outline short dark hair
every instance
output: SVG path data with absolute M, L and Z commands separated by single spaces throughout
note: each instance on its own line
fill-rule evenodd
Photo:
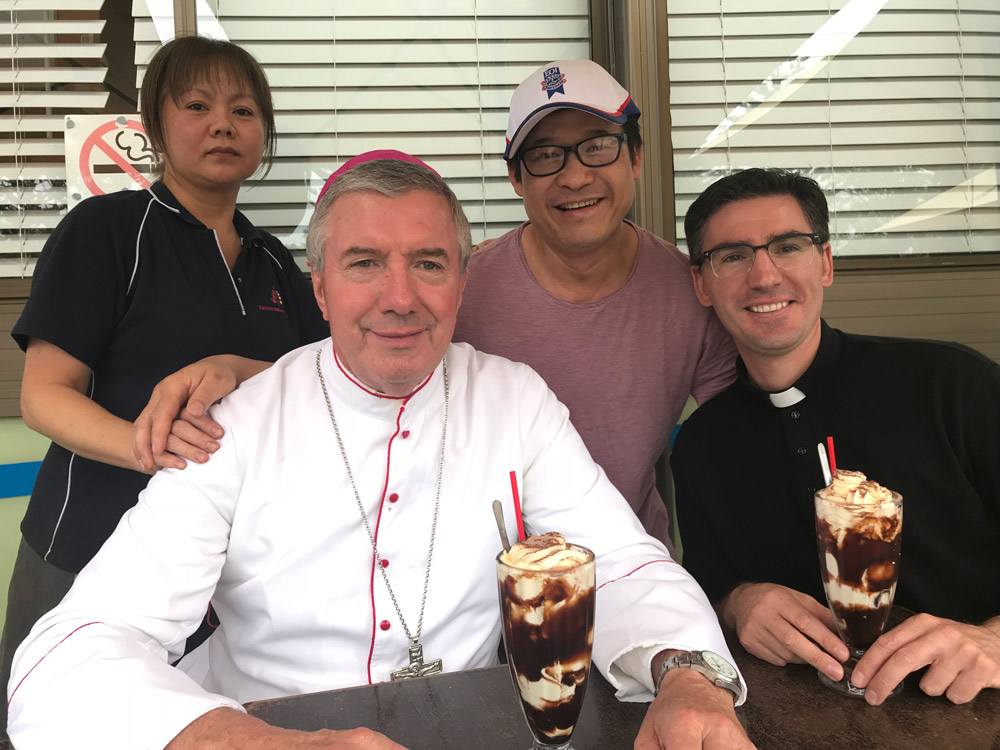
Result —
M 826 199 L 818 183 L 813 179 L 792 171 L 773 168 L 766 169 L 751 168 L 721 178 L 707 188 L 691 205 L 686 214 L 684 223 L 686 240 L 692 265 L 700 265 L 705 261 L 703 244 L 706 226 L 710 218 L 726 205 L 739 201 L 761 197 L 790 195 L 797 201 L 810 225 L 811 231 L 819 237 L 819 243 L 829 242 L 829 213 Z
M 623 130 L 627 137 L 626 142 L 629 152 L 630 160 L 634 164 L 643 143 L 639 125 L 639 115 L 630 115 L 623 125 Z M 524 147 L 523 146 L 506 162 L 508 167 L 513 169 L 514 177 L 517 182 L 521 182 L 522 178 L 520 154 Z
M 217 78 L 226 75 L 238 86 L 245 87 L 256 102 L 264 127 L 265 142 L 262 163 L 268 171 L 275 151 L 276 133 L 273 104 L 269 85 L 261 65 L 248 52 L 231 42 L 199 36 L 186 36 L 176 38 L 164 44 L 153 56 L 145 73 L 140 94 L 141 118 L 152 147 L 158 156 L 166 151 L 163 127 L 163 105 L 168 95 L 175 101 L 207 76 Z

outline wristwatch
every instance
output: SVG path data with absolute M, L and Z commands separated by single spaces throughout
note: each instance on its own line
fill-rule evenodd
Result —
M 743 684 L 737 671 L 725 658 L 711 651 L 681 651 L 670 656 L 663 661 L 656 683 L 656 694 L 659 693 L 660 685 L 665 674 L 672 669 L 681 668 L 691 669 L 702 674 L 717 686 L 727 689 L 734 694 L 736 704 L 741 699 L 745 691 Z

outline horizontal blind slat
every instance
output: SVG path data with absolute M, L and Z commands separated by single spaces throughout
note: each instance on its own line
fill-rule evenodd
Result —
M 299 248 L 316 193 L 328 175 L 348 157 L 373 148 L 397 147 L 425 158 L 450 181 L 475 226 L 474 237 L 497 236 L 524 221 L 523 205 L 509 184 L 502 153 L 510 93 L 523 78 L 549 59 L 588 57 L 591 50 L 588 0 L 557 0 L 544 4 L 490 0 L 442 0 L 434 5 L 408 0 L 363 4 L 338 0 L 302 0 L 278 6 L 271 1 L 210 2 L 218 17 L 205 19 L 260 60 L 272 86 L 279 137 L 276 159 L 267 176 L 241 190 L 240 204 L 253 219 Z M 18 162 L 0 164 L 7 210 L 0 227 L 22 233 L 0 235 L 0 276 L 29 272 L 45 238 L 66 211 L 65 167 L 61 161 L 63 121 L 61 113 L 100 112 L 104 106 L 102 54 L 97 20 L 63 22 L 62 31 L 95 37 L 94 44 L 73 44 L 71 39 L 42 34 L 49 29 L 37 13 L 16 26 L 25 43 L 11 53 L 22 69 L 0 72 L 0 106 L 16 107 L 13 115 L 0 116 L 0 132 L 16 135 L 0 145 L 0 157 Z M 140 82 L 144 66 L 160 44 L 160 29 L 171 20 L 151 17 L 145 0 L 133 0 L 136 76 Z M 62 78 L 51 78 L 49 59 L 72 58 L 85 64 Z M 76 7 L 101 5 L 87 0 Z
M 670 91 L 677 236 L 683 237 L 683 216 L 691 202 L 709 184 L 727 171 L 756 166 L 800 170 L 816 178 L 829 196 L 835 254 L 849 256 L 996 251 L 1000 219 L 997 178 L 1000 149 L 1000 5 L 964 0 L 902 0 L 888 4 L 844 44 L 823 50 L 818 32 L 846 3 L 803 2 L 674 0 L 668 6 Z
M 441 46 L 430 41 L 397 45 L 390 61 L 395 65 L 414 63 L 441 63 L 443 58 L 453 64 L 465 63 L 475 65 L 477 58 L 482 63 L 501 64 L 512 57 L 533 61 L 536 67 L 551 60 L 588 57 L 590 48 L 589 38 L 573 39 L 546 39 L 516 42 L 484 42 L 478 45 L 473 41 L 449 43 L 447 50 L 442 50 Z M 380 45 L 334 43 L 331 39 L 314 42 L 301 42 L 294 44 L 268 44 L 248 42 L 240 44 L 264 65 L 319 64 L 329 65 L 368 64 L 379 66 L 387 63 L 384 48 Z M 144 64 L 156 50 L 158 43 L 136 43 L 136 64 Z
M 502 16 L 506 18 L 529 18 L 537 16 L 545 18 L 555 15 L 580 15 L 581 6 L 578 0 L 548 0 L 544 3 L 539 3 L 534 0 L 434 0 L 432 5 L 423 0 L 380 0 L 376 3 L 359 4 L 354 0 L 296 0 L 296 11 L 299 16 L 324 16 L 376 18 L 401 15 L 470 16 L 474 13 L 480 16 Z M 217 14 L 220 18 L 257 16 L 274 17 L 274 0 L 218 0 L 213 4 L 217 9 Z

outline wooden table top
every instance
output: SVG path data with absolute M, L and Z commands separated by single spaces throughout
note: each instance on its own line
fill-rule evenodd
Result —
M 760 750 L 1000 750 L 1000 690 L 983 691 L 972 703 L 958 706 L 920 692 L 916 675 L 908 677 L 901 693 L 877 707 L 836 694 L 820 684 L 813 668 L 797 665 L 777 668 L 751 656 L 730 638 L 730 646 L 749 686 L 749 699 L 737 712 L 749 735 Z M 278 726 L 307 730 L 367 726 L 378 730 L 411 750 L 512 750 L 527 750 L 532 743 L 506 665 L 418 679 L 402 683 L 385 683 L 288 697 L 247 704 L 248 712 Z M 646 704 L 618 703 L 609 684 L 596 670 L 591 678 L 574 741 L 579 750 L 627 750 L 632 744 L 646 711 Z M 11 748 L 9 743 L 0 741 L 0 750 Z
M 462 672 L 455 672 L 398 683 L 385 683 L 248 704 L 247 711 L 267 722 L 289 728 L 308 730 L 365 726 L 376 729 L 410 750 L 430 749 L 439 750 L 493 750 L 530 749 L 531 739 L 506 665 Z M 615 699 L 610 685 L 596 671 L 589 682 L 582 715 L 573 738 L 578 749 L 631 747 L 631 740 L 624 746 L 621 738 L 634 737 L 645 713 L 646 704 L 622 704 Z
M 737 713 L 759 750 L 915 750 L 922 747 L 943 750 L 1000 750 L 1000 690 L 984 691 L 974 702 L 961 706 L 921 693 L 916 675 L 908 678 L 901 693 L 878 707 L 834 693 L 820 683 L 813 668 L 801 665 L 776 667 L 751 656 L 731 638 L 729 644 L 749 686 L 749 700 Z M 503 666 L 448 674 L 402 683 L 386 683 L 248 704 L 248 711 L 266 721 L 286 727 L 302 729 L 372 727 L 408 748 L 504 750 L 530 747 L 530 739 L 507 668 Z M 646 711 L 646 704 L 618 703 L 608 682 L 595 671 L 591 678 L 574 741 L 579 750 L 630 748 Z

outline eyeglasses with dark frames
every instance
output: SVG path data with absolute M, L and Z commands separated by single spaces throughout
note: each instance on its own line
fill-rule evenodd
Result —
M 700 266 L 708 261 L 716 278 L 733 278 L 748 275 L 754 264 L 758 250 L 765 250 L 776 267 L 783 270 L 789 270 L 809 266 L 818 254 L 812 251 L 821 244 L 819 235 L 807 233 L 789 233 L 776 238 L 764 245 L 733 244 L 715 248 L 705 253 L 700 262 Z
M 572 146 L 543 145 L 521 150 L 518 157 L 529 174 L 536 177 L 550 176 L 562 170 L 566 164 L 570 153 L 574 153 L 582 164 L 589 167 L 602 167 L 615 163 L 620 157 L 622 144 L 627 141 L 627 135 L 623 133 L 610 133 L 587 138 Z

